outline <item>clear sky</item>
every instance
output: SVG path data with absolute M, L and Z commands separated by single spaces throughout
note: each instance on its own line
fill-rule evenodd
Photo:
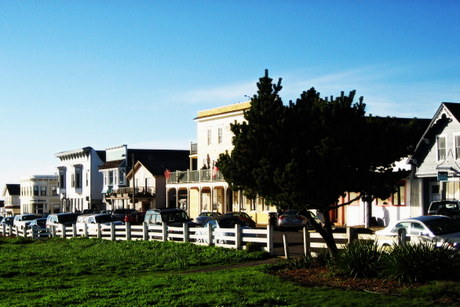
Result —
M 1 152 L 0 189 L 7 183 L 19 183 L 20 178 L 30 175 L 54 174 L 59 160 L 54 156 L 58 152 L 90 146 L 100 150 L 125 144 L 130 148 L 154 148 L 189 149 L 191 142 L 196 142 L 196 127 L 194 119 L 198 111 L 248 100 L 257 91 L 256 83 L 267 68 L 273 79 L 283 78 L 282 96 L 285 103 L 298 97 L 302 91 L 315 87 L 323 96 L 338 95 L 343 91 L 357 90 L 357 96 L 363 96 L 369 113 L 374 115 L 431 118 L 442 101 L 460 102 L 460 0 L 429 1 L 421 0 L 388 1 L 358 0 L 354 1 L 260 0 L 207 1 L 65 0 L 58 1 L 36 0 L 0 0 L 0 132 Z

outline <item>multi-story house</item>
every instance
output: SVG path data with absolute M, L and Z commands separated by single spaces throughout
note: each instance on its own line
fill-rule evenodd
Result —
M 20 180 L 20 214 L 34 214 L 39 215 L 60 212 L 60 201 L 57 190 L 58 188 L 58 179 L 56 175 L 34 175 L 25 177 Z
M 124 208 L 135 209 L 139 211 L 144 211 L 154 208 L 162 208 L 166 207 L 165 171 L 187 170 L 189 162 L 189 151 L 183 150 L 130 149 L 125 145 L 106 149 L 106 162 L 98 168 L 103 176 L 103 187 L 102 191 L 107 208 L 112 210 Z M 176 195 L 172 194 L 168 199 L 174 199 Z
M 425 132 L 418 143 L 414 153 L 411 158 L 411 164 L 413 165 L 414 175 L 418 180 L 419 183 L 417 197 L 425 214 L 431 201 L 449 199 L 460 199 L 460 103 L 452 103 L 444 102 L 439 107 Z
M 105 151 L 97 151 L 91 147 L 85 147 L 79 149 L 61 152 L 54 155 L 60 160 L 58 167 L 59 188 L 58 191 L 61 203 L 61 212 L 71 212 L 95 209 L 105 209 L 102 199 L 103 176 L 99 171 L 99 167 L 105 162 Z
M 2 213 L 3 216 L 12 216 L 18 214 L 20 214 L 20 184 L 6 184 L 3 190 L 4 204 L 4 205 Z
M 277 209 L 273 206 L 269 206 L 262 198 L 251 200 L 245 197 L 241 191 L 232 191 L 215 165 L 220 153 L 233 150 L 232 140 L 233 134 L 230 129 L 230 124 L 244 121 L 244 111 L 250 107 L 250 101 L 216 108 L 199 112 L 195 120 L 197 124 L 197 142 L 191 145 L 189 170 L 185 171 L 172 172 L 168 174 L 166 188 L 168 192 L 175 191 L 178 196 L 175 201 L 175 206 L 185 208 L 191 217 L 196 217 L 203 211 L 217 211 L 223 213 L 234 211 L 243 211 L 249 214 L 258 224 L 268 224 L 268 213 Z

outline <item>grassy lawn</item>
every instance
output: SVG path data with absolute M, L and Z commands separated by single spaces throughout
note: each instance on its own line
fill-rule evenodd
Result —
M 371 293 L 322 288 L 304 288 L 265 273 L 263 266 L 228 269 L 215 271 L 187 273 L 186 271 L 208 266 L 219 266 L 265 258 L 265 254 L 261 252 L 250 252 L 169 242 L 119 241 L 115 242 L 93 239 L 53 239 L 41 241 L 33 241 L 21 239 L 0 239 L 0 304 L 12 306 L 53 306 L 72 305 L 105 306 L 121 305 L 134 306 L 157 305 L 190 306 L 199 305 L 290 306 L 433 306 L 422 293 L 411 297 L 395 296 L 390 297 Z

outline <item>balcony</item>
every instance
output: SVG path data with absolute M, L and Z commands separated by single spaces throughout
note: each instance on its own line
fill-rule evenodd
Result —
M 167 184 L 187 183 L 210 182 L 225 182 L 223 176 L 219 170 L 205 169 L 201 170 L 193 170 L 181 171 L 171 172 L 170 176 L 167 180 Z
M 133 188 L 131 187 L 120 187 L 120 188 L 112 190 L 107 191 L 106 195 L 105 193 L 106 198 L 131 198 L 133 193 Z M 154 187 L 136 187 L 135 190 L 135 197 L 154 197 L 155 195 L 155 191 Z
M 196 155 L 198 152 L 198 144 L 196 143 L 191 143 L 190 151 L 190 155 Z

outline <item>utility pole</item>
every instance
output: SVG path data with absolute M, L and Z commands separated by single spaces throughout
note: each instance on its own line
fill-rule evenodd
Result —
M 133 185 L 132 202 L 133 208 L 131 209 L 135 209 L 135 168 L 134 170 L 135 158 L 134 153 L 132 153 L 132 177 Z

